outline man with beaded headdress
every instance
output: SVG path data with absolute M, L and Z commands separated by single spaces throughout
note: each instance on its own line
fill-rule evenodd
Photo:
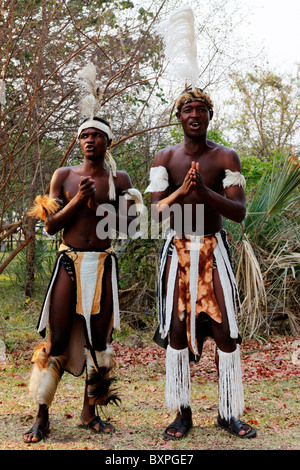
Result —
M 127 228 L 135 216 L 128 217 L 129 206 L 136 204 L 136 213 L 142 204 L 140 192 L 133 188 L 128 174 L 117 170 L 114 160 L 107 150 L 113 139 L 110 123 L 97 116 L 101 103 L 101 93 L 96 84 L 96 68 L 92 63 L 84 68 L 80 74 L 88 91 L 81 103 L 81 112 L 85 119 L 78 129 L 78 137 L 84 158 L 82 164 L 57 169 L 52 177 L 49 195 L 37 197 L 35 205 L 29 212 L 30 216 L 44 218 L 46 231 L 51 235 L 63 230 L 62 239 L 38 324 L 38 332 L 45 337 L 46 329 L 50 328 L 47 339 L 37 347 L 32 358 L 33 366 L 29 387 L 30 394 L 38 406 L 38 413 L 34 425 L 24 436 L 25 442 L 39 442 L 49 430 L 49 409 L 63 372 L 67 371 L 78 377 L 86 368 L 86 383 L 82 413 L 80 417 L 80 426 L 98 432 L 110 432 L 114 430 L 112 424 L 99 418 L 97 405 L 104 406 L 111 402 L 118 403 L 119 398 L 114 387 L 113 367 L 112 330 L 120 328 L 118 297 L 118 269 L 116 256 L 111 245 L 113 235 L 109 227 L 105 230 L 98 230 L 99 221 L 106 219 L 112 222 L 112 228 L 117 231 L 121 226 Z
M 155 156 L 150 173 L 150 183 L 145 192 L 151 192 L 152 213 L 158 222 L 170 217 L 170 225 L 161 252 L 158 285 L 158 301 L 159 327 L 155 336 L 155 341 L 166 348 L 166 380 L 165 397 L 168 408 L 177 412 L 176 419 L 163 431 L 166 439 L 179 439 L 186 435 L 192 427 L 190 361 L 200 359 L 204 340 L 208 335 L 214 338 L 216 345 L 216 360 L 219 377 L 219 410 L 217 424 L 240 438 L 255 437 L 256 431 L 239 419 L 244 409 L 244 401 L 239 348 L 241 338 L 238 331 L 236 316 L 239 310 L 239 298 L 230 259 L 230 254 L 222 221 L 223 217 L 241 223 L 246 213 L 245 194 L 245 179 L 241 173 L 241 163 L 236 151 L 207 139 L 207 130 L 213 115 L 213 103 L 208 94 L 194 85 L 185 89 L 179 96 L 175 105 L 177 118 L 183 130 L 184 138 L 182 142 L 159 151 Z M 182 31 L 183 27 L 178 23 L 185 17 L 192 23 L 190 6 L 171 17 L 172 28 Z

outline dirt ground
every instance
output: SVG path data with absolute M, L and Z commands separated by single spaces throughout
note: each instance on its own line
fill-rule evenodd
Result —
M 50 419 L 50 435 L 38 444 L 25 444 L 21 436 L 33 425 L 36 409 L 28 397 L 27 384 L 31 369 L 32 344 L 16 344 L 13 352 L 7 353 L 0 370 L 0 450 L 102 450 L 98 457 L 106 464 L 125 463 L 115 460 L 123 455 L 129 457 L 134 456 L 136 451 L 148 451 L 144 454 L 185 455 L 189 452 L 195 458 L 201 450 L 300 450 L 299 427 L 299 386 L 300 338 L 290 337 L 277 337 L 261 341 L 245 341 L 241 350 L 246 407 L 243 419 L 257 429 L 257 437 L 253 439 L 241 439 L 234 437 L 215 426 L 218 404 L 217 374 L 213 359 L 214 345 L 211 340 L 206 342 L 200 363 L 191 365 L 192 389 L 193 428 L 185 439 L 174 441 L 165 440 L 162 435 L 163 430 L 174 418 L 164 406 L 164 350 L 152 344 L 140 344 L 132 338 L 125 342 L 114 342 L 116 364 L 115 371 L 119 392 L 122 399 L 121 405 L 108 407 L 105 415 L 115 426 L 115 432 L 109 435 L 97 434 L 78 427 L 84 388 L 84 376 L 76 378 L 67 373 L 63 376 L 51 408 Z M 135 467 L 134 461 L 125 461 Z

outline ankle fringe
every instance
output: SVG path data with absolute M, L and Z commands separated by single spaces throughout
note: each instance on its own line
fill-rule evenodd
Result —
M 166 381 L 165 396 L 166 406 L 171 410 L 181 410 L 181 408 L 186 408 L 190 406 L 190 376 L 189 355 L 189 351 L 188 347 L 182 350 L 175 350 L 169 344 L 166 353 Z
M 240 349 L 238 345 L 236 350 L 231 353 L 224 352 L 218 349 L 219 361 L 219 414 L 222 419 L 229 420 L 233 417 L 238 419 L 243 414 L 244 408 L 244 394 L 242 380 L 240 353 Z

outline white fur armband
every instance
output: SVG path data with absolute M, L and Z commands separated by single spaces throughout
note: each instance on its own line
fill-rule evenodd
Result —
M 166 190 L 169 185 L 168 173 L 165 167 L 161 166 L 157 166 L 159 167 L 154 167 L 150 169 L 150 183 L 148 187 L 146 188 L 145 193 L 150 192 L 160 192 Z
M 227 169 L 225 172 L 226 176 L 223 180 L 223 185 L 224 189 L 225 189 L 231 186 L 240 186 L 244 188 L 246 185 L 246 181 L 244 177 L 240 172 L 236 171 L 237 172 L 231 172 L 233 171 Z
M 126 200 L 133 200 L 136 206 L 137 213 L 140 214 L 144 211 L 144 207 L 142 195 L 139 190 L 138 190 L 134 188 L 129 188 L 123 192 L 123 194 Z

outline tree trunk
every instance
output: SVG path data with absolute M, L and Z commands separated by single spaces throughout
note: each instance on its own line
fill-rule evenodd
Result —
M 27 246 L 26 261 L 25 286 L 25 296 L 32 297 L 34 288 L 35 272 L 36 250 L 36 219 L 29 218 L 27 226 L 28 235 L 32 238 Z M 38 52 L 38 59 L 35 74 L 35 84 L 36 90 L 40 88 L 43 79 L 44 49 L 47 34 L 46 7 L 46 0 L 43 0 L 42 5 L 42 35 Z M 30 165 L 30 181 L 31 181 L 29 197 L 29 208 L 32 204 L 36 196 L 37 186 L 37 170 L 40 164 L 40 137 L 38 132 L 33 145 L 33 148 L 31 158 L 33 164 Z M 31 118 L 32 128 L 34 132 L 38 129 L 39 123 L 40 101 L 44 97 L 40 95 L 44 91 L 38 91 L 32 110 Z

